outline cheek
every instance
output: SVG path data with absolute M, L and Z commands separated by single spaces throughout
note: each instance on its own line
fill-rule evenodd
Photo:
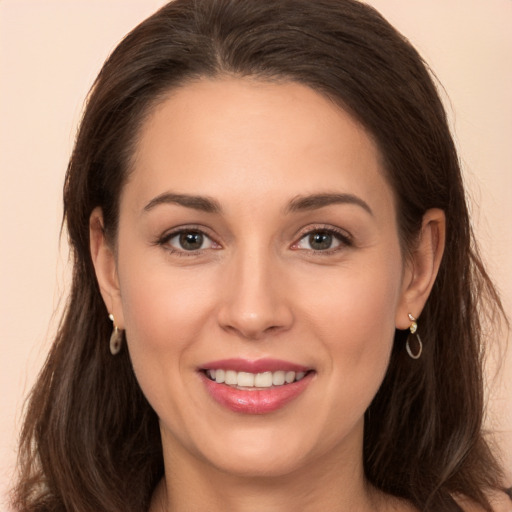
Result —
M 305 313 L 322 342 L 328 357 L 327 370 L 333 377 L 333 385 L 339 389 L 350 390 L 344 397 L 361 405 L 355 409 L 366 409 L 381 383 L 387 369 L 395 332 L 395 311 L 400 298 L 401 266 L 382 264 L 356 269 L 344 269 L 327 281 L 322 294 L 313 294 Z M 340 392 L 333 389 L 333 393 Z
M 387 282 L 376 283 L 372 280 L 358 280 L 352 287 L 348 281 L 336 305 L 325 305 L 324 345 L 329 356 L 326 371 L 328 377 L 325 398 L 330 404 L 328 415 L 325 419 L 325 424 L 344 425 L 347 432 L 361 421 L 382 383 L 388 367 L 395 332 L 394 319 L 394 304 L 397 294 L 394 286 Z M 336 429 L 326 431 L 327 441 L 337 442 L 340 432 Z
M 172 271 L 168 265 L 142 258 L 133 253 L 119 263 L 119 278 L 127 343 L 134 372 L 142 391 L 160 418 L 171 418 L 176 428 L 184 427 L 183 414 L 191 398 L 183 376 L 189 375 L 192 367 L 191 356 L 197 349 L 196 345 L 201 338 L 208 321 L 211 298 L 201 291 L 200 283 L 204 283 L 205 277 L 198 272 L 185 275 Z
M 208 319 L 208 312 L 211 306 L 211 297 L 203 291 L 212 288 L 211 278 L 198 271 L 184 272 L 176 272 L 164 263 L 132 254 L 119 263 L 119 274 L 125 330 L 134 368 L 140 372 L 159 367 L 166 373 L 166 368 L 171 364 L 174 368 L 186 363 L 187 352 L 193 345 L 193 341 L 200 338 L 200 333 Z
M 395 313 L 400 295 L 401 272 L 399 266 L 387 266 L 380 268 L 376 266 L 365 268 L 348 268 L 335 272 L 323 279 L 323 285 L 320 289 L 321 293 L 311 293 L 304 289 L 299 293 L 304 296 L 309 294 L 308 306 L 304 314 L 309 316 L 312 320 L 318 318 L 317 330 L 330 337 L 337 336 L 356 350 L 364 350 L 365 346 L 373 346 L 379 344 L 378 340 L 389 339 L 395 328 Z M 319 280 L 313 276 L 308 290 L 312 288 L 315 283 L 318 290 Z

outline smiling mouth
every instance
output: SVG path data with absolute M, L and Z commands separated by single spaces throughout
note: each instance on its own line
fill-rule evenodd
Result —
M 313 381 L 316 371 L 310 367 L 271 358 L 252 360 L 240 358 L 233 358 L 210 362 L 199 369 L 207 392 L 214 401 L 231 411 L 237 413 L 253 415 L 260 415 L 274 412 L 283 408 L 303 394 Z
M 295 372 L 296 371 L 285 371 L 283 370 L 254 373 L 240 371 L 219 369 L 202 370 L 208 379 L 219 384 L 224 384 L 236 389 L 247 390 L 259 390 L 284 386 L 301 381 L 304 377 L 312 372 L 312 370 Z

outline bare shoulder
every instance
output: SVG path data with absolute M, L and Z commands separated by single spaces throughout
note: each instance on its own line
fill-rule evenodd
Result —
M 494 494 L 489 498 L 492 506 L 493 512 L 512 512 L 512 500 L 504 493 L 499 492 Z M 462 498 L 460 499 L 456 499 L 459 505 L 463 508 L 464 512 L 485 512 L 485 510 L 479 505 L 467 499 Z
M 386 502 L 386 506 L 381 509 L 387 512 L 421 512 L 416 507 L 409 502 L 409 501 L 394 497 L 390 498 L 388 495 Z M 512 499 L 504 492 L 497 492 L 489 497 L 493 512 L 512 512 Z M 458 505 L 462 508 L 464 512 L 487 512 L 482 506 L 468 499 L 461 496 L 456 496 L 454 498 Z
M 505 492 L 501 492 L 491 497 L 491 502 L 494 512 L 512 512 L 512 500 Z
M 387 512 L 421 512 L 413 505 L 407 500 L 395 497 L 393 497 L 388 501 L 387 506 L 381 509 Z

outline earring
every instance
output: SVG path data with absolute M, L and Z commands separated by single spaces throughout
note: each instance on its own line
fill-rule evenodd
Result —
M 418 349 L 416 353 L 413 353 L 410 346 L 410 340 L 411 336 L 408 337 L 406 343 L 406 350 L 409 356 L 413 359 L 418 359 L 421 357 L 423 346 L 421 339 L 417 331 L 418 326 L 416 320 L 416 319 L 413 315 L 409 313 L 408 316 L 412 323 L 409 328 L 410 334 L 414 335 L 415 333 L 417 339 Z
M 111 354 L 115 356 L 118 354 L 121 349 L 123 336 L 122 331 L 116 326 L 113 314 L 109 314 L 109 318 L 113 323 L 113 329 L 112 333 L 110 337 L 110 343 L 109 345 Z

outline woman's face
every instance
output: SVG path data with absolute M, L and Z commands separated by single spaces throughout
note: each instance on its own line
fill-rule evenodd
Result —
M 243 475 L 281 475 L 325 461 L 361 459 L 363 417 L 386 372 L 396 326 L 408 315 L 403 302 L 407 272 L 400 251 L 393 194 L 385 178 L 375 144 L 356 120 L 311 89 L 295 83 L 276 84 L 238 79 L 201 80 L 171 92 L 143 125 L 135 155 L 133 172 L 122 192 L 116 263 L 119 294 L 110 297 L 118 325 L 124 328 L 135 373 L 143 392 L 160 418 L 164 449 L 177 461 L 189 461 Z

